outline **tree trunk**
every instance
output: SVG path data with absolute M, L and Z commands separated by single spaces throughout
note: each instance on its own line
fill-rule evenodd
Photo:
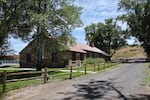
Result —
M 40 29 L 38 26 L 37 33 L 37 48 L 36 46 L 37 54 L 37 71 L 41 71 L 41 70 L 43 66 L 42 67 L 43 61 L 43 52 L 44 48 L 43 41 L 43 37 L 41 33 L 40 34 Z
M 43 45 L 42 41 L 42 37 L 41 30 L 42 32 L 40 25 L 38 25 L 37 30 L 37 38 L 36 36 L 37 40 L 37 45 L 36 49 L 37 53 L 36 51 L 37 55 L 37 63 L 36 61 L 37 64 L 36 65 L 37 71 L 41 71 L 42 69 L 42 52 L 43 48 L 42 50 L 43 46 L 42 43 Z M 41 1 L 39 0 L 38 3 L 38 8 L 37 11 L 39 15 L 41 11 Z
M 147 52 L 147 61 L 150 61 L 150 49 L 148 50 L 147 50 L 146 54 Z M 150 47 L 149 46 L 149 48 L 150 48 Z
M 147 61 L 150 61 L 150 45 L 143 45 L 143 49 L 144 48 L 147 55 Z

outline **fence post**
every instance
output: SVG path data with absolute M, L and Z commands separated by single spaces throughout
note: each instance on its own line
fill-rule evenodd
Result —
M 3 73 L 3 94 L 6 90 L 6 84 L 7 78 L 7 74 L 6 69 Z
M 72 79 L 72 66 L 70 66 L 70 78 L 68 79 Z
M 48 74 L 47 71 L 47 67 L 45 67 L 44 70 L 44 83 L 47 83 L 48 76 L 46 75 Z
M 87 74 L 86 63 L 84 64 L 85 70 L 85 74 Z
M 96 70 L 96 63 L 94 63 L 94 73 Z

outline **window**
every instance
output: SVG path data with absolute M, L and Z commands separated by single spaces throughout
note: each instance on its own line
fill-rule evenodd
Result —
M 84 54 L 80 53 L 80 60 L 84 60 Z
M 72 60 L 76 60 L 76 53 L 74 52 L 72 52 Z
M 58 55 L 55 51 L 55 53 L 52 53 L 52 62 L 57 62 L 58 60 Z
M 26 60 L 27 62 L 31 62 L 32 60 L 32 56 L 29 52 L 26 57 Z

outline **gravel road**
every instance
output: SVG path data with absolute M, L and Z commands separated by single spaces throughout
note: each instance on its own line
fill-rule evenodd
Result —
M 140 84 L 144 79 L 145 75 L 144 72 L 145 68 L 143 63 L 131 63 L 129 64 L 123 64 L 119 65 L 120 67 L 114 69 L 106 72 L 92 74 L 88 74 L 88 75 L 76 78 L 75 79 L 62 81 L 39 85 L 37 86 L 29 87 L 21 89 L 8 93 L 4 100 L 150 100 L 150 95 L 147 94 L 150 93 L 147 88 L 141 86 Z

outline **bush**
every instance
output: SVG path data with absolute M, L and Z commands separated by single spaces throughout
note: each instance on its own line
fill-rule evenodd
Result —
M 100 63 L 104 63 L 106 61 L 102 58 L 87 58 L 86 61 L 87 64 Z

